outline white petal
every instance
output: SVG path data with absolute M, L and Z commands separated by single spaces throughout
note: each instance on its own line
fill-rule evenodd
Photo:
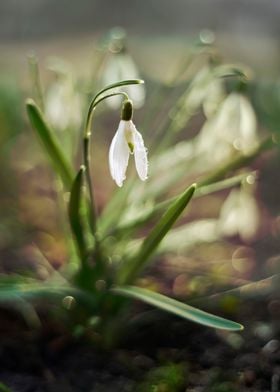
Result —
M 105 86 L 110 84 L 121 80 L 132 79 L 139 79 L 139 74 L 136 66 L 132 58 L 129 54 L 125 53 L 118 53 L 110 57 L 106 63 L 102 77 L 103 79 L 103 83 Z M 122 89 L 130 96 L 133 101 L 135 108 L 139 108 L 144 105 L 145 97 L 145 89 L 144 85 L 128 85 Z M 116 96 L 106 100 L 109 107 L 116 109 L 121 105 L 122 99 L 120 96 Z
M 128 94 L 131 99 L 132 99 L 134 108 L 136 109 L 140 108 L 144 105 L 146 93 L 145 95 L 145 88 L 143 84 L 141 85 L 137 84 L 139 85 L 128 85 L 125 90 Z
M 133 105 L 135 109 L 142 107 L 145 101 L 145 88 L 143 84 L 141 85 L 137 84 L 139 85 L 129 85 L 125 87 L 125 91 L 126 91 L 133 102 Z M 121 63 L 123 78 L 119 80 L 125 79 L 138 79 L 140 78 L 137 67 L 133 60 L 131 56 L 127 54 L 123 54 L 125 55 L 122 55 L 122 65 Z
M 228 236 L 239 235 L 244 241 L 248 241 L 252 240 L 257 232 L 259 224 L 259 213 L 257 204 L 253 196 L 246 189 L 242 188 L 239 190 L 232 190 L 222 207 L 220 215 L 220 228 L 223 235 Z
M 126 177 L 126 170 L 128 165 L 129 155 L 129 148 L 125 139 L 124 133 L 125 125 L 125 121 L 120 121 L 118 129 L 112 141 L 109 152 L 109 163 L 111 175 L 119 187 L 121 187 Z
M 119 81 L 125 79 L 120 71 L 120 68 L 117 54 L 113 55 L 111 55 L 108 59 L 105 65 L 104 69 L 102 73 L 102 81 L 104 86 L 106 86 Z M 116 109 L 121 105 L 122 99 L 120 96 L 114 96 L 106 100 L 107 105 L 112 109 Z
M 207 88 L 207 94 L 203 102 L 202 103 L 204 113 L 207 119 L 208 119 L 214 116 L 217 112 L 220 106 L 224 100 L 225 98 L 225 92 L 224 85 L 221 80 L 222 79 L 213 79 L 213 80 L 209 85 Z
M 237 141 L 242 150 L 249 150 L 255 146 L 258 141 L 256 129 L 256 117 L 252 107 L 247 98 L 237 93 L 231 93 L 224 101 L 221 107 L 221 109 L 217 117 L 216 128 L 220 138 L 224 138 L 228 143 L 232 144 Z
M 232 236 L 238 234 L 239 221 L 241 217 L 239 213 L 239 191 L 235 189 L 230 192 L 230 193 L 223 205 L 220 212 L 220 217 L 219 224 L 222 234 L 226 236 Z
M 134 154 L 136 169 L 139 176 L 142 181 L 146 180 L 148 176 L 148 167 L 147 150 L 144 145 L 144 142 L 142 136 L 136 129 L 133 123 L 130 125 L 133 127 L 134 147 Z
M 248 191 L 242 190 L 242 192 L 240 191 L 239 201 L 240 209 L 240 214 L 241 218 L 239 224 L 239 233 L 241 237 L 244 241 L 249 241 L 253 239 L 256 234 L 258 230 L 259 224 L 259 212 L 257 204 L 252 194 L 251 195 Z
M 258 144 L 257 127 L 257 121 L 255 113 L 251 104 L 247 98 L 243 96 L 240 96 L 240 133 L 242 149 L 247 151 L 253 148 Z

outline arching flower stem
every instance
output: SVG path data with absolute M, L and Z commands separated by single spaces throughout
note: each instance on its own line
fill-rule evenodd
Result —
M 85 169 L 85 174 L 89 193 L 90 201 L 90 205 L 89 207 L 90 211 L 89 222 L 95 241 L 95 253 L 99 260 L 103 260 L 100 254 L 100 249 L 97 228 L 97 214 L 93 187 L 92 182 L 91 169 L 90 171 L 91 163 L 91 158 L 90 149 L 92 130 L 92 125 L 93 115 L 96 108 L 99 103 L 108 98 L 118 95 L 124 96 L 124 100 L 129 100 L 128 95 L 124 92 L 115 92 L 107 94 L 104 96 L 101 95 L 109 90 L 132 84 L 141 84 L 145 81 L 137 79 L 133 80 L 126 80 L 116 83 L 110 85 L 99 91 L 92 100 L 90 104 L 86 120 L 85 128 L 83 138 L 83 158 Z
M 86 178 L 89 192 L 90 200 L 90 205 L 91 211 L 90 222 L 91 228 L 96 242 L 97 240 L 97 215 L 95 203 L 94 193 L 92 183 L 92 179 L 90 167 L 91 167 L 91 161 L 90 146 L 92 131 L 92 121 L 94 112 L 98 104 L 104 100 L 111 97 L 118 95 L 122 96 L 127 100 L 129 99 L 127 94 L 123 92 L 117 92 L 108 94 L 98 100 L 93 101 L 90 106 L 90 110 L 88 114 L 83 141 L 83 155 L 85 170 Z

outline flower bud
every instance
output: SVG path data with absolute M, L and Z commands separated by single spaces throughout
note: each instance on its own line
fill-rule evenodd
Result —
M 130 121 L 132 119 L 133 113 L 133 104 L 131 100 L 125 100 L 122 107 L 121 116 L 121 120 L 128 121 Z

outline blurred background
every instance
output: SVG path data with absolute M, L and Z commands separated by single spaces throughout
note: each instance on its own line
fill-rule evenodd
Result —
M 84 0 L 78 3 L 71 0 L 63 0 L 59 2 L 52 0 L 12 0 L 8 2 L 3 0 L 0 3 L 0 18 L 1 66 L 8 69 L 25 67 L 24 57 L 29 50 L 36 50 L 41 57 L 49 51 L 54 55 L 62 53 L 72 59 L 77 58 L 81 61 L 88 55 L 94 41 L 102 34 L 115 26 L 120 26 L 126 29 L 129 36 L 131 49 L 138 53 L 137 61 L 158 72 L 156 65 L 162 64 L 162 58 L 167 62 L 174 50 L 178 54 L 202 29 L 210 29 L 216 34 L 217 42 L 224 54 L 235 61 L 242 60 L 263 74 L 276 76 L 279 64 L 279 23 L 280 6 L 278 0 L 237 0 L 233 2 L 229 0 L 211 0 L 206 2 L 202 0 L 175 0 L 171 3 L 166 0 L 154 0 L 144 3 L 121 0 L 117 2 L 111 1 Z M 154 49 L 160 51 L 161 57 L 153 59 Z
M 0 160 L 2 169 L 0 175 L 0 250 L 1 270 L 6 273 L 14 270 L 25 271 L 34 267 L 39 254 L 47 259 L 57 268 L 68 259 L 68 245 L 64 235 L 65 223 L 63 204 L 53 172 L 27 122 L 24 107 L 25 98 L 33 94 L 30 67 L 34 53 L 38 59 L 43 91 L 50 101 L 61 93 L 59 85 L 61 74 L 70 78 L 83 97 L 62 108 L 69 115 L 76 111 L 80 114 L 70 119 L 76 128 L 81 128 L 86 111 L 86 102 L 94 87 L 102 82 L 95 79 L 91 86 L 89 81 L 95 71 L 100 72 L 98 68 L 100 54 L 108 42 L 111 29 L 118 27 L 126 31 L 126 45 L 139 75 L 147 81 L 146 93 L 147 101 L 159 84 L 171 86 L 181 60 L 191 51 L 196 42 L 213 45 L 224 62 L 243 64 L 249 67 L 254 79 L 251 97 L 258 118 L 261 135 L 277 132 L 279 125 L 278 105 L 279 101 L 280 29 L 279 25 L 280 5 L 279 0 L 207 0 L 151 0 L 147 2 L 121 0 L 117 1 L 85 0 L 77 2 L 73 0 L 12 0 L 8 1 L 0 0 Z M 279 244 L 280 220 L 279 212 L 280 182 L 278 173 L 279 154 L 273 152 L 251 169 L 261 169 L 260 180 L 255 186 L 254 190 L 257 206 L 256 226 L 249 236 L 234 232 L 225 237 L 213 235 L 213 226 L 199 226 L 195 232 L 201 245 L 188 251 L 177 252 L 167 247 L 167 270 L 165 278 L 169 276 L 171 288 L 176 295 L 205 294 L 213 282 L 213 277 L 225 287 L 233 287 L 240 284 L 269 277 L 278 271 L 280 248 Z M 106 162 L 107 150 L 119 116 L 114 111 L 108 116 L 105 109 L 98 121 L 105 130 L 96 136 L 100 149 L 96 152 L 98 162 Z M 98 166 L 98 174 L 95 178 L 99 208 L 103 208 L 114 189 L 106 163 Z M 219 211 L 229 193 L 220 193 L 197 205 L 200 213 L 192 213 L 190 219 L 212 218 L 219 219 Z M 80 145 L 76 135 L 72 140 L 61 138 L 67 151 L 77 165 L 80 157 L 73 152 L 73 139 L 75 146 Z M 197 135 L 205 119 L 199 115 L 189 129 L 187 135 Z M 141 128 L 142 106 L 136 116 Z M 65 128 L 69 126 L 59 120 L 54 126 Z M 44 279 L 47 270 L 35 268 Z M 190 274 L 195 277 L 190 290 Z M 162 98 L 169 97 L 167 88 Z M 56 121 L 56 112 L 49 117 Z M 169 272 L 170 264 L 173 269 L 173 275 Z M 149 129 L 146 140 L 149 146 Z M 195 181 L 195 174 L 190 178 Z
M 94 94 L 105 85 L 124 79 L 143 78 L 146 86 L 128 90 L 135 104 L 134 120 L 145 141 L 149 156 L 149 179 L 143 183 L 138 179 L 131 159 L 125 184 L 120 191 L 109 174 L 108 150 L 120 118 L 120 102 L 115 100 L 99 105 L 95 115 L 92 151 L 92 173 L 98 212 L 101 216 L 100 230 L 106 234 L 102 244 L 110 263 L 118 263 L 138 248 L 161 214 L 142 225 L 141 219 L 164 201 L 178 194 L 193 182 L 203 182 L 229 162 L 252 152 L 267 138 L 273 137 L 277 145 L 226 176 L 235 178 L 228 182 L 199 190 L 178 223 L 165 238 L 153 259 L 155 263 L 146 270 L 136 283 L 245 324 L 244 333 L 229 333 L 201 328 L 197 324 L 163 321 L 154 322 L 146 311 L 147 322 L 138 331 L 153 345 L 160 344 L 155 366 L 146 361 L 140 344 L 140 357 L 133 348 L 133 357 L 127 357 L 127 368 L 136 367 L 148 372 L 160 363 L 187 361 L 186 377 L 201 391 L 206 379 L 217 378 L 205 391 L 279 391 L 280 313 L 280 172 L 280 104 L 280 0 L 274 0 L 31 0 L 0 0 L 0 289 L 0 333 L 18 337 L 24 375 L 29 361 L 34 375 L 38 373 L 49 382 L 60 381 L 54 390 L 74 390 L 70 381 L 63 389 L 61 380 L 81 379 L 89 389 L 90 370 L 77 379 L 77 368 L 91 369 L 97 362 L 85 356 L 86 367 L 80 353 L 74 355 L 81 363 L 65 361 L 70 377 L 52 375 L 50 368 L 60 366 L 55 353 L 64 352 L 68 339 L 61 339 L 56 325 L 45 331 L 49 347 L 46 351 L 39 340 L 39 360 L 32 358 L 34 350 L 26 350 L 19 333 L 20 322 L 5 322 L 2 305 L 11 311 L 12 301 L 5 302 L 4 284 L 39 281 L 42 285 L 59 271 L 71 273 L 78 260 L 71 237 L 67 214 L 69 191 L 63 187 L 27 118 L 25 100 L 32 97 L 41 109 L 73 168 L 77 171 L 81 162 L 81 137 L 89 103 Z M 19 360 L 3 339 L 0 352 L 1 382 L 7 365 L 13 370 L 8 385 L 15 385 Z M 230 372 L 234 383 L 218 385 Z M 23 378 L 21 390 L 31 390 L 29 379 Z M 41 306 L 43 318 L 49 307 L 45 299 Z M 236 70 L 243 70 L 248 79 L 244 82 Z M 133 311 L 143 310 L 143 306 L 135 301 Z M 57 312 L 47 314 L 61 315 L 62 305 L 57 303 Z M 14 309 L 24 312 L 23 301 Z M 47 366 L 42 363 L 41 355 L 48 357 Z M 109 370 L 119 375 L 119 366 Z M 164 350 L 170 339 L 171 350 Z M 92 316 L 92 332 L 96 322 Z M 0 383 L 0 391 L 8 390 Z M 124 355 L 120 351 L 116 362 Z M 151 390 L 176 390 L 160 388 Z

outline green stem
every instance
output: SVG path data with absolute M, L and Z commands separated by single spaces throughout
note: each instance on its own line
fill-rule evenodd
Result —
M 126 99 L 128 99 L 128 95 L 123 92 L 116 92 L 107 95 L 103 97 L 96 101 L 96 97 L 100 96 L 100 93 L 98 93 L 92 102 L 90 106 L 87 118 L 84 136 L 83 143 L 83 152 L 85 171 L 88 187 L 90 199 L 90 204 L 91 212 L 90 223 L 93 234 L 95 238 L 96 243 L 98 243 L 97 234 L 97 214 L 94 193 L 92 183 L 92 179 L 90 167 L 91 167 L 91 163 L 90 144 L 92 132 L 92 122 L 93 116 L 95 109 L 99 103 L 106 99 L 114 96 L 121 95 Z
M 71 189 L 74 178 L 73 172 L 70 164 L 64 154 L 64 152 L 59 143 L 59 142 L 51 128 L 50 128 L 41 111 L 34 101 L 31 99 L 27 99 L 26 103 L 26 107 L 29 119 L 32 126 L 41 141 L 49 156 L 53 164 L 61 178 L 67 190 Z
M 227 174 L 233 171 L 245 166 L 253 161 L 258 155 L 267 150 L 268 150 L 277 145 L 277 141 L 271 136 L 262 141 L 256 148 L 246 155 L 241 155 L 230 161 L 215 171 L 209 176 L 208 176 L 199 183 L 199 187 L 209 185 L 222 179 Z
M 107 91 L 112 89 L 135 84 L 143 84 L 144 82 L 143 80 L 137 79 L 133 79 L 131 80 L 126 80 L 112 84 L 99 91 L 92 100 L 89 107 L 86 123 L 85 131 L 85 135 L 89 132 L 90 132 L 92 118 L 94 107 L 95 109 L 96 104 L 109 97 L 109 95 L 108 95 L 97 101 L 97 98 Z M 116 95 L 121 94 L 117 92 L 110 96 Z
M 133 84 L 141 84 L 145 82 L 138 79 L 132 80 L 126 80 L 112 84 L 99 91 L 92 100 L 90 104 L 87 116 L 86 121 L 83 139 L 83 156 L 85 171 L 85 175 L 88 187 L 90 201 L 89 214 L 90 212 L 89 220 L 90 226 L 95 242 L 95 246 L 94 255 L 99 266 L 103 271 L 103 258 L 101 252 L 97 229 L 97 214 L 94 193 L 94 189 L 92 185 L 91 166 L 91 161 L 90 146 L 92 131 L 92 124 L 93 116 L 95 109 L 99 103 L 108 98 L 119 95 L 123 96 L 125 99 L 129 99 L 128 95 L 124 92 L 116 92 L 112 93 L 102 96 L 105 92 L 112 89 L 121 87 Z

